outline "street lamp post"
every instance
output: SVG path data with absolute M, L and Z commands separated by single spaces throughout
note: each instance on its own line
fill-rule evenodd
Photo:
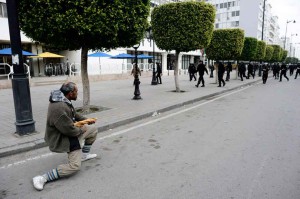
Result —
M 147 38 L 150 42 L 150 47 L 151 45 L 151 39 L 153 43 L 152 42 L 153 46 L 153 62 L 152 60 L 153 65 L 152 72 L 153 72 L 152 77 L 151 85 L 157 85 L 157 82 L 155 68 L 155 48 L 153 34 L 152 27 L 149 27 L 147 31 Z
M 287 20 L 286 25 L 285 39 L 284 42 L 284 50 L 286 50 L 286 39 L 287 29 L 288 23 L 292 22 L 295 23 L 297 22 L 294 20 L 289 20 L 291 21 Z
M 142 99 L 140 95 L 140 93 L 139 84 L 140 84 L 139 77 L 138 63 L 137 59 L 138 61 L 137 56 L 137 49 L 139 48 L 140 44 L 137 44 L 132 47 L 135 49 L 135 65 L 134 82 L 135 88 L 133 100 L 138 100 Z
M 8 23 L 9 27 L 10 39 L 12 51 L 12 63 L 14 72 L 12 80 L 12 85 L 14 102 L 16 119 L 15 126 L 16 124 L 16 133 L 19 135 L 24 135 L 29 134 L 35 132 L 35 122 L 33 119 L 31 102 L 29 82 L 28 78 L 26 76 L 23 63 L 21 41 L 18 17 L 17 6 L 18 0 L 10 0 L 6 1 L 7 5 Z

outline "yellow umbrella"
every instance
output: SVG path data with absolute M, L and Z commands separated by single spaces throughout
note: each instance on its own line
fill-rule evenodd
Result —
M 39 54 L 36 56 L 31 56 L 31 58 L 60 58 L 64 57 L 64 56 L 48 52 L 44 52 L 44 53 Z

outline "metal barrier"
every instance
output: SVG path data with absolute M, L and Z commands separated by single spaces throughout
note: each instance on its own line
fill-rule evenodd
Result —
M 7 77 L 9 81 L 10 74 L 11 76 L 14 72 L 13 71 L 13 66 L 10 65 L 6 63 L 0 63 L 0 70 L 3 70 L 4 72 L 4 74 L 0 74 L 0 76 L 7 76 Z M 6 66 L 10 67 L 9 68 L 9 73 L 6 73 Z
M 71 75 L 75 76 L 76 74 L 80 75 L 81 73 L 81 68 L 79 63 L 72 63 L 70 66 L 69 74 L 71 77 Z

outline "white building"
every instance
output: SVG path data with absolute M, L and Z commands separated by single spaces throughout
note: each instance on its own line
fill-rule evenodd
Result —
M 263 40 L 270 44 L 275 44 L 278 42 L 279 34 L 279 30 L 278 21 L 277 17 L 272 15 L 271 8 L 272 8 L 270 4 L 266 2 L 265 9 L 263 5 L 264 1 L 262 0 L 206 0 L 206 2 L 213 4 L 217 10 L 216 14 L 215 29 L 224 28 L 240 28 L 244 30 L 246 37 L 252 37 L 262 40 L 263 18 L 263 10 L 265 10 L 264 15 L 264 27 Z

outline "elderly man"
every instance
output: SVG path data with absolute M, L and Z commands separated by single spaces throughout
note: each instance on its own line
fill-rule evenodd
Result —
M 94 154 L 90 154 L 89 152 L 92 145 L 96 139 L 97 133 L 97 128 L 93 125 L 88 125 L 96 122 L 94 119 L 85 120 L 88 119 L 76 113 L 71 101 L 77 99 L 77 95 L 78 89 L 75 83 L 71 82 L 68 82 L 63 84 L 59 90 L 52 91 L 50 95 L 49 102 L 47 120 L 45 134 L 45 140 L 52 152 L 64 153 L 68 153 L 68 163 L 60 165 L 46 173 L 33 178 L 33 185 L 38 190 L 43 190 L 45 183 L 64 177 L 68 176 L 80 170 L 81 162 L 94 158 L 98 155 Z M 88 123 L 78 128 L 74 123 L 78 121 L 82 121 L 84 120 Z

